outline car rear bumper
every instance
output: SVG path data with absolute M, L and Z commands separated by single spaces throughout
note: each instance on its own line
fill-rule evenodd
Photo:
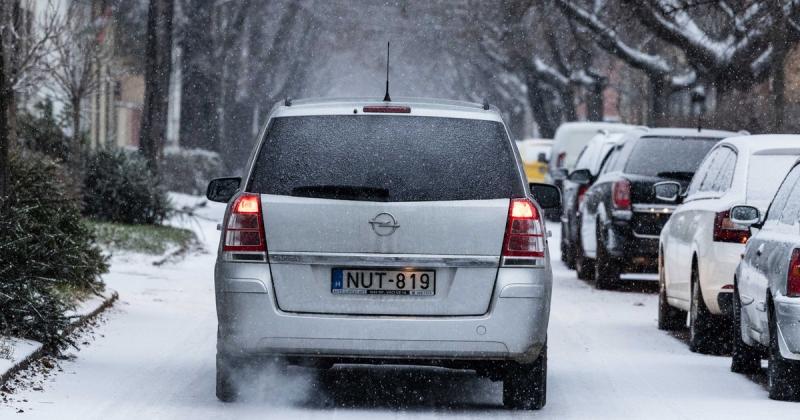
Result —
M 775 308 L 777 325 L 779 336 L 779 343 L 782 356 L 789 359 L 800 360 L 800 298 L 794 298 L 783 296 L 776 296 L 773 301 Z
M 649 272 L 657 272 L 658 248 L 659 238 L 656 236 L 638 235 L 633 231 L 631 226 L 628 222 L 617 220 L 610 224 L 608 231 L 609 232 L 607 247 L 612 256 L 622 259 L 627 265 L 626 271 Z
M 354 358 L 481 360 L 514 360 L 522 362 L 535 360 L 545 342 L 549 317 L 552 276 L 550 268 L 500 268 L 490 307 L 486 314 L 478 316 L 393 316 L 301 314 L 282 311 L 277 307 L 268 267 L 263 264 L 237 263 L 218 261 L 215 275 L 216 299 L 219 326 L 218 335 L 218 352 L 231 356 L 272 355 Z

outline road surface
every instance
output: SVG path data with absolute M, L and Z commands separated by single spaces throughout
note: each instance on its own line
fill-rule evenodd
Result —
M 800 404 L 775 402 L 767 399 L 764 374 L 751 377 L 730 373 L 727 357 L 691 354 L 682 338 L 656 330 L 656 292 L 653 282 L 633 281 L 622 291 L 597 291 L 559 263 L 557 235 L 551 239 L 555 280 L 549 338 L 549 379 L 548 402 L 543 411 L 532 413 L 507 411 L 502 405 L 502 385 L 466 372 L 427 368 L 393 367 L 339 367 L 321 374 L 300 367 L 266 374 L 251 400 L 233 404 L 219 403 L 214 396 L 215 317 L 212 272 L 217 234 L 215 227 L 223 209 L 215 204 L 203 211 L 204 220 L 182 222 L 198 231 L 210 252 L 191 256 L 180 262 L 156 267 L 138 256 L 116 256 L 106 282 L 120 293 L 120 302 L 104 316 L 104 320 L 82 339 L 85 343 L 50 376 L 33 375 L 3 403 L 0 398 L 0 419 L 147 419 L 286 418 L 298 419 L 451 417 L 456 418 L 549 418 L 732 419 L 769 415 L 779 418 L 800 418 Z

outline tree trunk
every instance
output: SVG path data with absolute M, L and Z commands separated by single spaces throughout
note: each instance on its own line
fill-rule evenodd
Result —
M 74 97 L 71 102 L 72 110 L 71 109 L 72 131 L 73 131 L 70 148 L 69 159 L 69 166 L 73 174 L 76 178 L 81 175 L 82 158 L 83 151 L 80 127 L 81 97 Z
M 148 12 L 147 35 L 147 43 L 145 63 L 145 94 L 140 134 L 140 151 L 146 158 L 150 167 L 154 172 L 158 172 L 158 165 L 166 138 L 168 118 L 169 88 L 169 82 L 171 70 L 173 0 L 150 0 Z
M 15 139 L 15 134 L 13 128 L 14 125 L 9 123 L 15 110 L 13 98 L 14 93 L 11 88 L 9 79 L 11 58 L 8 53 L 10 50 L 9 30 L 4 28 L 8 28 L 12 20 L 10 6 L 11 5 L 4 1 L 0 5 L 0 198 L 7 196 L 10 192 L 9 160 L 10 146 Z
M 217 96 L 221 90 L 219 86 L 219 70 L 216 65 L 212 46 L 214 41 L 212 28 L 213 22 L 212 16 L 213 8 L 208 6 L 204 0 L 191 0 L 184 9 L 188 19 L 181 29 L 182 34 L 180 43 L 182 50 L 181 70 L 182 82 L 181 88 L 180 127 L 179 143 L 182 147 L 218 150 L 217 139 L 218 130 L 217 105 Z
M 666 88 L 666 80 L 662 77 L 654 75 L 649 75 L 649 101 L 647 121 L 647 125 L 654 127 L 662 127 L 667 123 L 666 118 L 666 111 L 669 93 Z
M 589 87 L 587 94 L 587 119 L 590 121 L 603 121 L 604 117 L 604 83 L 598 80 Z

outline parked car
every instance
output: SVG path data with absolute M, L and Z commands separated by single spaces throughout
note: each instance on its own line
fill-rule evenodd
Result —
M 653 187 L 657 183 L 664 181 L 675 181 L 683 185 L 688 184 L 704 156 L 719 140 L 737 133 L 721 131 L 672 128 L 661 128 L 637 131 L 626 138 L 625 143 L 586 193 L 580 208 L 581 245 L 575 258 L 586 259 L 581 264 L 591 264 L 594 270 L 595 286 L 600 289 L 608 288 L 618 281 L 621 272 L 657 272 L 657 263 L 659 234 L 674 208 L 675 204 L 656 200 Z
M 734 223 L 759 230 L 748 242 L 744 254 L 735 274 L 733 296 L 733 342 L 731 370 L 735 372 L 750 373 L 760 371 L 762 355 L 769 359 L 768 378 L 769 397 L 774 399 L 800 401 L 800 165 L 795 164 L 782 184 L 762 221 L 763 212 L 757 207 L 745 205 L 733 207 L 731 217 Z
M 636 127 L 624 124 L 601 122 L 570 122 L 560 125 L 554 136 L 551 159 L 548 166 L 548 174 L 546 181 L 562 189 L 562 181 L 574 167 L 578 155 L 592 137 L 602 131 L 609 134 L 629 131 Z
M 563 181 L 562 193 L 563 205 L 563 213 L 561 217 L 561 251 L 562 261 L 570 268 L 574 270 L 576 261 L 575 257 L 576 249 L 580 242 L 579 229 L 580 212 L 579 207 L 587 190 L 596 179 L 602 166 L 609 158 L 613 149 L 621 145 L 621 140 L 625 137 L 623 133 L 609 133 L 602 131 L 590 140 L 581 152 L 576 162 L 574 171 Z M 584 264 L 578 272 L 578 278 L 587 279 L 592 275 Z
M 800 136 L 762 135 L 729 138 L 719 143 L 704 159 L 686 192 L 684 201 L 673 213 L 660 235 L 660 283 L 658 327 L 662 329 L 671 330 L 684 327 L 688 310 L 690 331 L 689 346 L 692 351 L 705 352 L 716 352 L 730 343 L 730 320 L 734 273 L 750 235 L 748 227 L 732 223 L 730 209 L 738 204 L 756 207 L 763 214 L 785 175 L 800 155 Z M 656 185 L 656 197 L 663 202 L 679 203 L 682 184 L 672 181 Z
M 523 163 L 528 182 L 534 182 L 543 183 L 546 177 L 548 164 L 550 160 L 553 141 L 552 139 L 526 139 L 517 142 L 517 144 Z
M 216 179 L 209 184 L 208 199 L 228 203 L 215 272 L 218 325 L 217 362 L 217 397 L 224 401 L 235 400 L 242 390 L 241 375 L 252 358 L 269 356 L 282 362 L 327 367 L 336 363 L 402 363 L 471 369 L 503 383 L 503 402 L 511 408 L 538 409 L 546 404 L 547 338 L 552 278 L 542 209 L 560 207 L 560 194 L 554 186 L 527 183 L 518 154 L 497 109 L 463 102 L 412 100 L 391 103 L 368 100 L 297 101 L 274 108 L 242 178 Z

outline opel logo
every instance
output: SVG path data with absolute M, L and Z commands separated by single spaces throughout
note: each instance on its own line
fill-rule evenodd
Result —
M 371 226 L 373 230 L 377 235 L 382 236 L 388 236 L 393 234 L 400 226 L 393 215 L 389 213 L 384 212 L 380 213 L 368 222 Z

